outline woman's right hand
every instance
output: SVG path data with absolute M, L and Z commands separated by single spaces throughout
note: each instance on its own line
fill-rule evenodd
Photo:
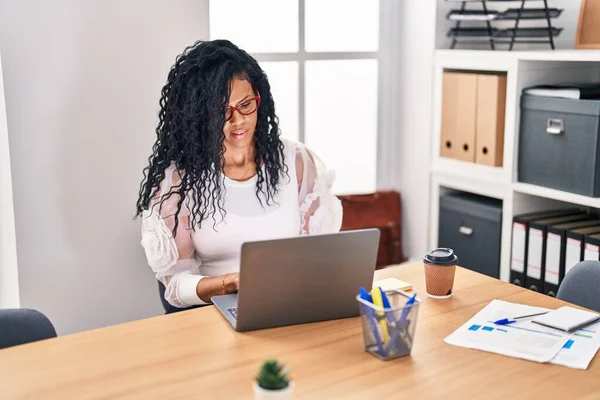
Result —
M 212 277 L 206 277 L 200 280 L 196 288 L 196 293 L 201 300 L 207 303 L 212 302 L 212 296 L 237 293 L 239 286 L 239 273 L 231 273 Z
M 221 285 L 225 288 L 226 294 L 228 294 L 237 293 L 237 292 L 239 288 L 239 273 L 232 273 L 224 275 L 223 274 L 222 284 L 224 285 Z

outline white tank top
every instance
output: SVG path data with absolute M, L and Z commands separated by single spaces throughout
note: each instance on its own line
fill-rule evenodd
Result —
M 257 176 L 243 182 L 234 181 L 224 176 L 225 193 L 223 207 L 227 211 L 222 220 L 219 213 L 215 213 L 216 223 L 210 218 L 202 222 L 202 227 L 191 234 L 196 252 L 196 259 L 199 263 L 199 274 L 207 276 L 214 276 L 226 273 L 238 272 L 240 268 L 240 249 L 243 242 L 266 240 L 287 237 L 298 236 L 300 231 L 300 218 L 297 179 L 294 162 L 285 162 L 288 166 L 288 176 L 284 174 L 281 179 L 278 192 L 274 200 L 267 206 L 265 194 L 261 197 L 263 204 L 261 205 L 256 195 L 256 186 Z M 294 160 L 293 154 L 289 150 L 290 146 L 286 146 L 285 161 Z

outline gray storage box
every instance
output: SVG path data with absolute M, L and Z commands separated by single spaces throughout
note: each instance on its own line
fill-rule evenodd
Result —
M 600 197 L 600 168 L 599 164 L 600 150 L 600 100 L 579 100 L 534 96 L 523 94 L 521 98 L 521 114 L 519 140 L 518 175 L 519 181 L 593 197 Z
M 502 212 L 502 201 L 467 193 L 452 193 L 440 196 L 440 208 L 439 223 L 438 246 L 452 248 L 458 256 L 460 266 L 485 274 L 499 279 L 501 234 Z

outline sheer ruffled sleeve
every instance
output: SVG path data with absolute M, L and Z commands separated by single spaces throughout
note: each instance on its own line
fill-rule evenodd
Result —
M 332 192 L 332 187 L 335 177 L 334 171 L 328 171 L 323 163 L 315 154 L 299 143 L 295 143 L 295 161 L 298 186 L 301 227 L 301 234 L 321 234 L 338 232 L 341 228 L 343 212 L 341 202 Z
M 183 202 L 178 218 L 177 234 L 173 238 L 173 230 L 175 223 L 175 214 L 180 197 L 176 193 L 172 195 L 161 204 L 160 199 L 181 181 L 175 166 L 170 166 L 165 172 L 165 178 L 161 184 L 160 190 L 153 199 L 150 209 L 144 212 L 142 216 L 142 243 L 149 265 L 155 273 L 157 278 L 166 286 L 165 298 L 171 305 L 181 308 L 199 304 L 205 304 L 197 295 L 196 290 L 197 284 L 204 277 L 199 274 L 199 263 L 195 258 L 195 249 L 191 234 L 189 218 L 190 213 L 188 200 Z

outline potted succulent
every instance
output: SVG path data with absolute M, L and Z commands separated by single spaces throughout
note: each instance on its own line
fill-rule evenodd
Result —
M 291 400 L 293 392 L 293 383 L 289 380 L 287 368 L 280 364 L 275 359 L 271 359 L 264 362 L 254 383 L 254 396 L 255 400 Z

